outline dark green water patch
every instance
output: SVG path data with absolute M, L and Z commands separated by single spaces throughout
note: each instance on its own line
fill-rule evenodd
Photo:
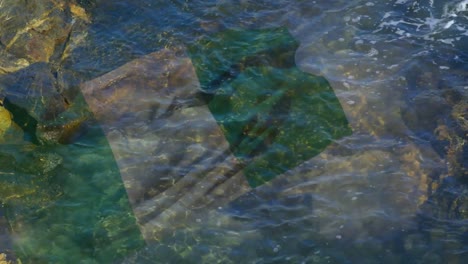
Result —
M 140 232 L 136 224 L 119 171 L 110 148 L 104 135 L 98 126 L 90 125 L 87 134 L 72 144 L 34 145 L 28 142 L 17 144 L 0 144 L 0 158 L 2 162 L 0 178 L 2 182 L 0 200 L 5 207 L 5 215 L 13 232 L 17 235 L 14 245 L 15 254 L 24 263 L 63 263 L 67 262 L 108 263 L 118 260 L 144 245 Z
M 228 30 L 202 39 L 188 49 L 203 91 L 207 95 L 208 107 L 223 131 L 233 153 L 247 164 L 244 172 L 251 186 L 256 187 L 318 154 L 326 148 L 332 141 L 352 133 L 340 104 L 328 82 L 323 78 L 304 73 L 295 66 L 294 57 L 298 44 L 284 28 L 259 30 L 244 30 L 238 29 Z

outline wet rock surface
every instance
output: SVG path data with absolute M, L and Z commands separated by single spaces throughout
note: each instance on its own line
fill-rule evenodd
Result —
M 436 70 L 430 68 L 428 69 L 414 65 L 411 70 L 412 77 L 409 77 L 408 85 L 412 88 L 413 93 L 407 97 L 408 103 L 402 114 L 403 119 L 410 129 L 419 137 L 430 142 L 433 147 L 441 157 L 447 159 L 447 175 L 459 178 L 462 182 L 466 182 L 468 175 L 466 163 L 467 147 L 466 137 L 468 134 L 468 116 L 467 93 L 465 88 L 459 84 L 448 81 L 449 79 Z M 461 75 L 466 77 L 466 73 L 460 73 Z
M 81 114 L 79 109 L 69 111 L 65 110 L 76 107 L 73 102 L 77 92 L 70 88 L 70 83 L 72 79 L 62 67 L 62 63 L 66 62 L 72 50 L 82 42 L 86 35 L 85 29 L 90 20 L 83 8 L 73 1 L 60 1 L 38 0 L 25 3 L 21 1 L 2 1 L 0 19 L 2 26 L 0 30 L 0 79 L 0 97 L 8 111 L 13 112 L 13 122 L 25 132 L 25 136 L 35 144 L 52 143 L 68 143 L 74 139 L 75 135 L 81 133 L 81 123 L 87 118 L 86 114 Z
M 181 51 L 164 50 L 144 56 L 92 81 L 84 83 L 81 87 L 84 96 L 106 134 L 114 154 L 136 216 L 140 223 L 143 234 L 148 241 L 157 240 L 159 232 L 190 223 L 198 211 L 205 212 L 226 203 L 250 189 L 242 174 L 238 173 L 240 164 L 230 152 L 228 143 L 209 110 L 196 96 L 199 86 L 191 60 Z M 137 99 L 140 103 L 134 104 Z
M 2 2 L 0 20 L 2 26 L 0 30 L 0 40 L 2 52 L 9 55 L 1 58 L 0 70 L 8 73 L 32 63 L 39 62 L 59 61 L 65 57 L 75 39 L 74 29 L 84 26 L 82 24 L 90 21 L 82 7 L 78 6 L 74 1 L 54 1 L 50 0 L 24 1 L 18 1 L 6 0 Z M 9 63 L 8 57 L 18 58 Z M 2 65 L 4 59 L 6 66 Z
M 50 198 L 47 193 L 50 189 L 41 187 L 42 183 L 36 179 L 18 175 L 23 173 L 22 169 L 30 167 L 36 173 L 42 174 L 51 171 L 60 163 L 61 159 L 54 154 L 38 157 L 38 156 L 16 160 L 18 156 L 14 154 L 9 155 L 9 146 L 24 146 L 25 139 L 39 143 L 35 129 L 32 124 L 40 123 L 44 125 L 63 111 L 64 103 L 56 101 L 60 96 L 56 94 L 53 78 L 44 71 L 48 67 L 43 64 L 33 66 L 27 69 L 31 65 L 38 62 L 51 62 L 55 64 L 52 68 L 57 68 L 56 64 L 65 58 L 67 54 L 77 42 L 75 37 L 77 28 L 83 29 L 87 21 L 76 14 L 81 8 L 72 1 L 13 1 L 6 0 L 0 2 L 0 83 L 0 127 L 1 161 L 0 175 L 2 179 L 1 190 L 1 201 L 2 205 L 18 200 L 37 205 Z M 6 258 L 13 259 L 12 244 L 8 234 L 4 236 L 2 231 L 2 236 L 1 251 L 9 253 Z M 56 136 L 49 143 L 56 142 L 61 136 Z M 1 228 L 7 228 L 3 223 L 3 213 L 2 220 Z M 28 147 L 22 151 L 29 153 Z M 37 199 L 27 199 L 33 196 Z M 11 222 L 8 229 L 12 227 Z
M 3 106 L 4 105 L 0 106 L 0 137 L 2 141 L 7 131 L 11 127 L 12 123 L 12 116 L 10 112 L 3 107 Z
M 49 65 L 44 63 L 35 63 L 35 64 L 11 74 L 0 76 L 0 94 L 3 100 L 3 107 L 11 113 L 13 122 L 22 129 L 30 141 L 36 144 L 53 143 L 67 143 L 72 139 L 75 132 L 79 133 L 81 123 L 86 120 L 89 116 L 85 109 L 79 109 L 84 106 L 76 103 L 70 98 L 65 97 L 60 91 L 57 81 L 53 74 Z
M 129 211 L 128 200 L 112 155 L 101 130 L 93 125 L 94 120 L 76 84 L 81 77 L 66 68 L 70 61 L 69 56 L 87 36 L 85 29 L 90 20 L 85 10 L 74 1 L 40 1 L 1 1 L 0 6 L 0 43 L 0 102 L 0 175 L 2 182 L 0 186 L 0 201 L 2 205 L 2 229 L 7 218 L 9 232 L 4 237 L 9 240 L 1 246 L 3 251 L 14 252 L 25 263 L 46 263 L 69 260 L 109 262 L 141 246 L 142 241 L 133 216 Z M 16 239 L 12 240 L 10 234 L 14 234 Z M 119 235 L 123 231 L 125 236 Z

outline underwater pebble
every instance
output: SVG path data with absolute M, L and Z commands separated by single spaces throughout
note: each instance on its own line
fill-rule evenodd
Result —
M 273 250 L 274 252 L 278 252 L 280 248 L 280 245 L 276 245 Z

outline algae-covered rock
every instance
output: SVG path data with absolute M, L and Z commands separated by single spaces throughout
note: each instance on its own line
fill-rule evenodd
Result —
M 52 60 L 62 59 L 63 55 L 70 43 L 73 43 L 75 36 L 72 32 L 74 27 L 81 27 L 81 24 L 89 22 L 89 18 L 81 7 L 72 1 L 59 1 L 47 0 L 23 1 L 5 0 L 0 7 L 0 40 L 3 46 L 4 51 L 19 59 L 25 59 L 28 63 L 41 62 L 48 62 Z M 4 67 L 1 62 L 0 65 L 0 71 L 9 72 L 14 71 L 14 67 L 19 68 L 27 63 L 12 62 L 14 66 Z
M 127 196 L 112 154 L 100 129 L 96 127 L 91 130 L 75 144 L 63 145 L 59 144 L 37 145 L 28 142 L 0 145 L 1 173 L 0 198 L 9 226 L 16 238 L 13 242 L 14 250 L 23 263 L 48 263 L 56 261 L 83 261 L 106 263 L 116 261 L 142 246 L 142 240 L 130 210 Z
M 70 85 L 63 79 L 65 70 L 59 66 L 84 39 L 86 35 L 85 27 L 91 21 L 84 9 L 73 1 L 58 1 L 46 0 L 24 1 L 15 1 L 5 0 L 0 6 L 0 55 L 0 98 L 4 103 L 5 107 L 13 116 L 13 121 L 24 133 L 26 139 L 36 144 L 49 143 L 68 143 L 74 139 L 76 135 L 81 133 L 81 125 L 86 118 L 78 111 L 82 111 L 73 102 L 75 93 L 70 93 L 69 89 Z M 65 112 L 70 108 L 74 108 L 76 110 Z
M 12 264 L 12 262 L 11 261 L 7 259 L 7 255 L 4 253 L 0 253 L 0 264 Z
M 405 99 L 408 103 L 404 107 L 402 113 L 402 118 L 405 123 L 412 132 L 430 143 L 440 156 L 446 160 L 447 170 L 446 176 L 454 176 L 461 179 L 468 179 L 467 175 L 466 164 L 467 147 L 466 140 L 468 133 L 468 106 L 466 102 L 467 95 L 466 91 L 449 82 L 441 81 L 441 74 L 437 68 L 425 67 L 420 68 L 421 62 L 410 67 L 411 76 L 408 76 L 408 84 L 409 90 L 415 90 Z
M 1 75 L 9 73 L 14 72 L 30 65 L 30 63 L 25 59 L 21 58 L 17 58 L 9 53 L 3 49 L 0 48 L 0 75 Z
M 5 139 L 0 141 L 0 201 L 11 232 L 15 234 L 13 242 L 14 251 L 23 263 L 83 262 L 94 263 L 110 263 L 141 247 L 143 242 L 137 229 L 119 173 L 107 143 L 100 129 L 92 126 L 92 116 L 78 90 L 73 90 L 69 76 L 75 77 L 62 65 L 73 50 L 85 37 L 83 30 L 90 19 L 84 10 L 73 1 L 7 1 L 0 2 L 0 54 L 0 64 L 1 134 Z M 90 125 L 87 135 L 81 138 L 84 121 Z M 77 145 L 64 144 L 78 141 Z
M 0 139 L 3 139 L 3 137 L 7 130 L 10 128 L 12 121 L 11 122 L 12 117 L 9 111 L 4 108 L 4 107 L 0 105 Z
M 36 63 L 28 67 L 11 74 L 0 76 L 0 95 L 3 99 L 3 105 L 12 115 L 12 121 L 24 131 L 26 139 L 36 144 L 49 143 L 68 143 L 77 135 L 81 133 L 82 123 L 89 117 L 89 113 L 83 105 L 73 98 L 67 98 L 60 92 L 56 80 L 51 71 L 51 67 L 44 63 Z
M 462 263 L 465 258 L 465 253 L 467 248 L 466 239 L 468 232 L 468 225 L 466 224 L 468 220 L 468 186 L 464 183 L 460 177 L 449 176 L 443 179 L 438 187 L 421 207 L 418 216 L 419 225 L 422 233 L 429 238 L 420 242 L 423 246 L 437 248 L 439 252 L 457 252 L 453 256 L 441 254 L 445 259 L 450 258 L 453 263 Z
M 24 263 L 48 262 L 68 259 L 107 262 L 123 256 L 142 245 L 139 232 L 136 228 L 133 216 L 129 211 L 128 200 L 111 152 L 100 129 L 91 129 L 78 145 L 69 145 L 55 144 L 67 131 L 66 126 L 74 123 L 59 123 L 77 117 L 77 113 L 89 113 L 82 98 L 77 96 L 72 106 L 53 120 L 44 119 L 40 112 L 46 105 L 40 96 L 13 97 L 14 93 L 10 91 L 4 102 L 7 109 L 3 108 L 2 117 L 10 127 L 7 131 L 8 141 L 0 142 L 0 203 L 4 206 L 9 226 L 18 238 L 14 242 L 14 250 Z M 44 132 L 36 118 L 49 130 L 52 124 L 58 123 L 54 130 Z M 43 94 L 56 92 L 38 85 Z M 25 134 L 8 132 L 13 128 L 23 130 Z M 44 137 L 51 134 L 56 136 L 46 143 Z M 109 223 L 109 219 L 114 219 L 111 225 L 101 223 Z M 72 118 L 66 120 L 67 115 Z M 38 143 L 33 137 L 37 137 Z
M 467 160 L 468 152 L 468 142 L 467 138 L 468 134 L 468 104 L 466 100 L 462 100 L 454 106 L 451 113 L 452 118 L 456 121 L 457 125 L 457 130 L 447 134 L 449 134 L 448 139 L 450 143 L 450 146 L 447 152 L 447 156 L 450 163 L 450 172 L 454 175 L 460 178 L 463 182 L 468 183 L 468 158 Z

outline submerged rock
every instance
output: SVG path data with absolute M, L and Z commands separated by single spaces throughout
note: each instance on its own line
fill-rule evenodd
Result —
M 18 139 L 0 144 L 0 159 L 2 163 L 0 167 L 0 200 L 8 222 L 8 226 L 15 238 L 12 242 L 15 254 L 21 259 L 22 263 L 48 263 L 56 261 L 62 262 L 66 260 L 77 261 L 86 260 L 91 262 L 108 263 L 123 257 L 142 246 L 143 242 L 130 209 L 127 196 L 112 154 L 101 130 L 96 127 L 91 127 L 87 135 L 79 139 L 73 144 L 54 144 L 36 145 L 24 140 Z
M 324 150 L 331 142 L 351 133 L 341 108 L 328 83 L 322 78 L 303 73 L 294 67 L 293 48 L 297 46 L 285 30 L 259 30 L 255 31 L 229 31 L 218 36 L 218 60 L 229 63 L 223 68 L 214 67 L 218 64 L 209 65 L 212 48 L 205 51 L 204 41 L 190 48 L 188 53 L 193 59 L 184 55 L 184 50 L 164 50 L 144 56 L 100 77 L 83 84 L 81 89 L 85 98 L 107 136 L 123 178 L 130 200 L 144 236 L 149 241 L 160 239 L 160 232 L 171 232 L 174 228 L 191 225 L 199 217 L 205 218 L 210 210 L 224 206 L 239 196 L 289 170 Z M 251 45 L 252 49 L 233 46 L 237 53 L 230 53 L 230 41 L 224 42 L 224 36 L 230 34 L 245 44 L 253 35 L 257 36 Z M 276 39 L 278 43 L 273 49 L 268 45 L 270 39 Z M 264 66 L 274 61 L 273 66 Z
M 170 226 L 175 227 L 181 224 L 186 224 L 184 216 L 192 214 L 192 210 L 210 208 L 240 195 L 249 189 L 247 182 L 241 174 L 230 173 L 225 175 L 229 171 L 238 171 L 238 161 L 230 154 L 229 146 L 215 120 L 205 105 L 197 99 L 198 83 L 190 58 L 170 50 L 162 50 L 145 56 L 109 73 L 82 85 L 83 94 L 107 136 L 115 157 L 136 216 L 141 226 L 143 234 L 147 240 L 157 239 L 157 232 Z M 210 198 L 211 187 L 221 184 L 219 190 L 228 189 Z M 232 184 L 228 187 L 224 187 L 226 182 Z M 201 202 L 207 198 L 210 202 Z M 229 189 L 235 192 L 228 193 Z
M 68 143 L 74 140 L 76 136 L 82 133 L 82 123 L 88 118 L 88 114 L 84 113 L 81 106 L 74 103 L 76 93 L 70 92 L 70 86 L 64 78 L 64 71 L 60 65 L 86 36 L 85 28 L 90 19 L 82 7 L 71 1 L 38 0 L 25 2 L 5 0 L 0 6 L 0 48 L 0 98 L 3 102 L 4 106 L 12 115 L 12 122 L 23 131 L 25 139 L 36 144 L 53 143 Z
M 11 74 L 0 76 L 0 96 L 3 100 L 4 108 L 12 114 L 12 120 L 16 126 L 21 128 L 25 135 L 25 139 L 35 144 L 46 144 L 69 143 L 77 136 L 81 134 L 84 122 L 89 118 L 90 114 L 85 105 L 74 98 L 66 97 L 59 90 L 57 82 L 49 65 L 44 63 L 36 63 L 28 67 Z
M 467 249 L 468 221 L 468 187 L 464 181 L 459 177 L 448 176 L 444 179 L 436 190 L 432 194 L 429 198 L 421 207 L 418 216 L 420 232 L 430 239 L 420 239 L 419 244 L 419 249 L 426 248 L 432 248 L 441 251 L 445 251 L 453 255 L 450 260 L 456 263 L 462 263 L 466 256 Z
M 10 128 L 12 121 L 11 122 L 12 117 L 9 111 L 4 108 L 4 107 L 0 105 L 0 139 L 3 139 L 3 137 L 7 130 Z
M 21 1 L 5 0 L 0 7 L 0 41 L 2 44 L 2 52 L 17 58 L 17 61 L 2 56 L 0 60 L 0 72 L 11 72 L 25 66 L 29 63 L 55 61 L 63 59 L 70 44 L 74 42 L 75 36 L 73 28 L 80 27 L 85 23 L 89 22 L 89 18 L 81 7 L 77 5 L 74 1 L 65 1 L 39 0 L 23 2 Z
M 410 72 L 407 77 L 408 81 L 408 90 L 411 91 L 405 99 L 408 103 L 402 110 L 402 119 L 412 131 L 415 135 L 430 143 L 440 156 L 446 160 L 447 168 L 446 176 L 454 176 L 466 182 L 468 173 L 466 169 L 466 156 L 468 152 L 467 144 L 468 126 L 468 113 L 467 94 L 466 89 L 463 89 L 463 81 L 459 81 L 451 76 L 443 76 L 439 68 L 430 66 L 425 60 L 409 67 Z M 466 73 L 462 72 L 458 78 L 466 78 Z M 423 68 L 420 64 L 426 64 Z
M 12 264 L 12 262 L 11 261 L 7 259 L 7 254 L 3 253 L 0 253 L 0 264 Z
M 130 210 L 127 196 L 110 150 L 101 130 L 93 126 L 93 117 L 74 83 L 75 74 L 62 67 L 74 48 L 85 39 L 86 33 L 83 29 L 90 20 L 82 8 L 73 1 L 6 1 L 0 3 L 0 53 L 5 56 L 0 57 L 0 130 L 0 202 L 4 210 L 9 229 L 16 239 L 9 239 L 15 253 L 23 263 L 41 263 L 77 261 L 109 263 L 120 258 L 141 247 L 143 242 Z M 23 15 L 16 15 L 20 11 Z
M 21 58 L 17 58 L 4 50 L 0 48 L 0 75 L 1 75 L 17 71 L 30 65 L 30 63 L 25 59 Z
M 467 140 L 468 132 L 468 104 L 466 100 L 460 100 L 452 109 L 451 116 L 455 121 L 457 125 L 456 129 L 450 131 L 442 136 L 441 135 L 442 139 L 448 140 L 450 143 L 449 147 L 447 151 L 447 159 L 449 162 L 449 173 L 455 176 L 464 183 L 468 183 L 468 138 Z

